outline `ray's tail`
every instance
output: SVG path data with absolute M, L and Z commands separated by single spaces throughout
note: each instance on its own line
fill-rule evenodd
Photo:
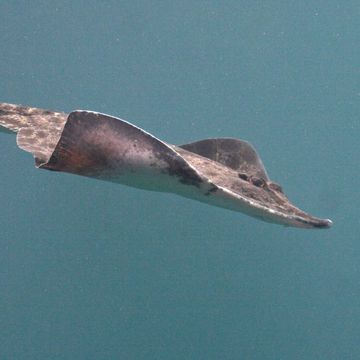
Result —
M 67 119 L 68 114 L 54 111 L 5 103 L 0 103 L 0 132 L 11 133 L 17 134 L 17 143 L 20 148 L 33 154 L 37 163 L 41 163 L 47 161 L 55 147 L 60 137 L 62 131 Z

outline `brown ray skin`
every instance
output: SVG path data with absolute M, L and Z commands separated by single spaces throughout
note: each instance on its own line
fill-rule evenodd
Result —
M 76 111 L 69 114 L 8 104 L 0 104 L 0 125 L 18 133 L 18 143 L 21 148 L 34 154 L 37 166 L 44 169 L 66 172 L 125 184 L 150 190 L 172 192 L 217 206 L 248 213 L 263 220 L 281 223 L 285 225 L 309 228 L 324 228 L 332 226 L 330 220 L 313 217 L 291 204 L 279 186 L 270 181 L 254 149 L 246 142 L 235 139 L 208 139 L 189 144 L 178 146 L 164 143 L 142 130 L 124 121 L 107 115 L 85 111 Z M 248 162 L 245 167 L 231 152 L 231 148 L 237 148 Z M 237 201 L 246 205 L 249 209 L 243 209 L 236 204 Z M 221 199 L 230 199 L 231 205 L 224 204 Z M 180 184 L 179 190 L 173 189 L 176 182 Z M 253 213 L 251 208 L 262 208 Z M 133 179 L 142 179 L 138 184 Z M 161 189 L 157 182 L 162 181 Z M 251 174 L 242 174 L 246 170 Z
M 147 151 L 153 159 L 153 163 L 142 165 L 150 167 L 168 176 L 176 176 L 181 183 L 201 188 L 206 180 L 210 181 L 211 185 L 204 193 L 207 197 L 217 191 L 220 186 L 229 189 L 233 192 L 260 204 L 264 204 L 271 209 L 275 209 L 286 216 L 290 214 L 304 227 L 315 227 L 320 228 L 329 226 L 328 220 L 319 219 L 311 216 L 291 204 L 279 187 L 273 186 L 270 180 L 245 181 L 239 177 L 239 173 L 231 168 L 197 154 L 173 145 L 166 146 L 150 135 L 127 123 L 103 114 L 83 112 L 75 112 L 70 114 L 60 139 L 48 163 L 41 166 L 47 169 L 61 171 L 107 180 L 116 179 L 123 173 L 133 172 L 135 177 L 138 173 L 138 169 L 133 166 L 137 154 L 141 160 L 142 152 Z M 188 164 L 192 165 L 199 171 L 194 171 Z M 253 182 L 264 184 L 257 187 Z M 168 146 L 173 147 L 173 152 Z

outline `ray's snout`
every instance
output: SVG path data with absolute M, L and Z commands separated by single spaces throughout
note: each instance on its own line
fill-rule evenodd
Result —
M 330 228 L 333 224 L 332 220 L 328 219 L 322 219 L 313 224 L 314 228 Z
M 330 228 L 333 224 L 332 220 L 328 219 L 322 219 L 310 216 L 308 217 L 301 217 L 296 219 L 293 223 L 296 227 L 314 229 L 323 229 Z

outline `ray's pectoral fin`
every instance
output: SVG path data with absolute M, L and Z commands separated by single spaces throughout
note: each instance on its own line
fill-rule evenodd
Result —
M 48 162 L 41 167 L 44 168 L 59 171 L 67 172 L 94 177 L 101 177 L 114 171 L 128 170 L 129 171 L 135 170 L 146 162 L 150 161 L 156 152 L 167 151 L 166 146 L 149 134 L 129 123 L 120 119 L 100 113 L 88 111 L 78 110 L 70 113 L 60 138 Z
M 60 138 L 48 162 L 39 166 L 46 169 L 66 172 L 118 182 L 138 187 L 159 191 L 168 191 L 173 179 L 183 184 L 198 186 L 204 181 L 193 168 L 167 144 L 141 129 L 121 119 L 95 112 L 78 110 L 70 113 Z M 162 189 L 158 182 L 162 184 Z
M 253 147 L 249 142 L 242 140 L 230 138 L 214 138 L 212 139 L 206 139 L 187 144 L 181 145 L 179 147 L 215 161 L 240 173 L 259 178 L 265 180 L 269 180 L 267 173 L 263 164 L 255 149 Z

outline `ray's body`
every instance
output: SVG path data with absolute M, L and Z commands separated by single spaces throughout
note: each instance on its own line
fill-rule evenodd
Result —
M 315 218 L 292 205 L 283 192 L 280 186 L 270 180 L 262 163 L 254 148 L 246 141 L 228 138 L 207 139 L 179 146 L 172 145 L 160 140 L 143 130 L 123 120 L 104 114 L 88 111 L 74 111 L 69 114 L 10 104 L 0 103 L 0 130 L 17 133 L 17 142 L 19 147 L 33 154 L 37 168 L 66 172 L 119 183 L 148 190 L 170 192 L 216 206 L 242 212 L 260 219 L 289 226 L 308 228 L 326 228 L 331 226 L 331 220 Z

